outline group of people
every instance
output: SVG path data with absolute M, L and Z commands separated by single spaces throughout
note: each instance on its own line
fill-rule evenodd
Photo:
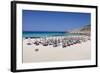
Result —
M 33 41 L 32 42 L 31 38 L 28 38 L 28 42 L 27 45 L 32 45 L 33 44 L 37 46 L 40 45 L 47 46 L 52 45 L 53 47 L 62 46 L 63 48 L 69 46 L 80 43 L 84 42 L 88 40 L 90 40 L 83 37 L 64 37 L 62 38 L 48 38 L 50 39 L 46 38 L 43 38 L 37 39 Z

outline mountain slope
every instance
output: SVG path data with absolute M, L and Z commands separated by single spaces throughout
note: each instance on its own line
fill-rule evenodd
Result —
M 91 25 L 86 25 L 86 26 L 79 28 L 76 29 L 71 31 L 70 33 L 75 33 L 86 34 L 90 34 L 91 29 Z

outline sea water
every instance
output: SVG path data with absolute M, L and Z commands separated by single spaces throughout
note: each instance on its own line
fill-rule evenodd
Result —
M 71 34 L 64 32 L 39 32 L 35 31 L 37 32 L 30 31 L 32 32 L 28 31 L 24 31 L 23 33 L 23 37 L 31 37 L 35 38 L 39 37 L 37 38 L 42 37 L 46 37 L 59 36 L 66 36 L 71 35 Z

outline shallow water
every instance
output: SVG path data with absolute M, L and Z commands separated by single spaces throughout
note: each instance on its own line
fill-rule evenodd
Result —
M 66 36 L 73 35 L 77 35 L 79 34 L 74 34 L 63 32 L 31 32 L 27 31 L 29 32 L 25 31 L 23 33 L 23 37 L 35 37 L 33 38 L 40 37 L 45 37 L 58 36 Z

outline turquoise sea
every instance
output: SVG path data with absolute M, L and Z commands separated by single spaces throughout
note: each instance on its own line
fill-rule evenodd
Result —
M 24 31 L 23 33 L 23 37 L 31 37 L 36 38 L 45 37 L 58 36 L 66 36 L 73 35 L 65 32 L 34 32 Z

